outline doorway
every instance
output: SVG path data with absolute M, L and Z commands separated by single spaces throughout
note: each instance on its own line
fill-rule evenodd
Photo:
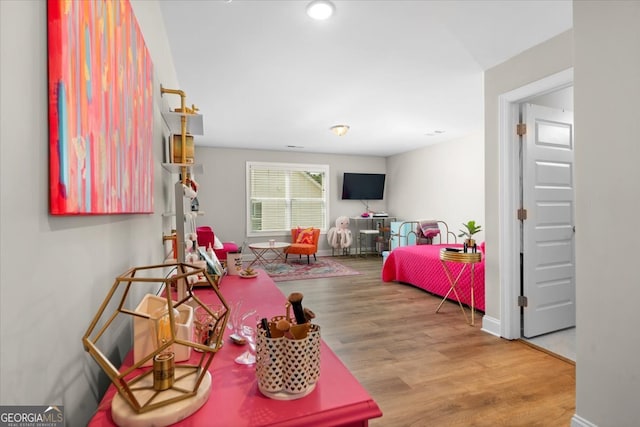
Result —
M 519 206 L 520 197 L 519 164 L 519 151 L 518 144 L 513 144 L 516 138 L 513 128 L 513 124 L 518 122 L 521 104 L 536 99 L 538 103 L 545 103 L 545 98 L 550 99 L 560 94 L 565 90 L 572 93 L 573 77 L 573 70 L 569 69 L 504 94 L 499 97 L 500 136 L 500 183 L 501 189 L 500 204 L 500 272 L 501 311 L 500 336 L 509 339 L 521 339 L 521 310 L 517 303 L 520 295 L 521 271 L 520 253 L 521 249 L 520 222 L 515 214 Z

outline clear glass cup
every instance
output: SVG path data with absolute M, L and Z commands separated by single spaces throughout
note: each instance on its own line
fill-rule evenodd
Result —
M 248 344 L 249 348 L 239 356 L 235 360 L 236 363 L 246 365 L 255 364 L 256 360 L 256 325 L 243 325 L 241 329 L 241 334 Z

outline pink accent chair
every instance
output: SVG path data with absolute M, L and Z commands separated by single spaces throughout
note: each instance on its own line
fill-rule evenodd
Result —
M 222 242 L 223 248 L 215 249 L 215 234 L 211 227 L 207 226 L 201 226 L 196 228 L 198 246 L 202 246 L 208 248 L 210 244 L 218 258 L 218 259 L 222 261 L 227 259 L 227 253 L 232 252 L 238 252 L 238 245 L 234 242 Z

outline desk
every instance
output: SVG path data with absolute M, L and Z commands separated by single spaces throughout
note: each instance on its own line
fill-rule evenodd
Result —
M 264 266 L 278 262 L 286 263 L 285 251 L 290 245 L 290 243 L 282 242 L 261 242 L 257 243 L 252 243 L 248 245 L 249 248 L 256 257 L 249 265 L 249 268 L 258 262 Z M 275 255 L 270 259 L 265 256 L 271 254 Z
M 475 264 L 481 262 L 482 258 L 481 253 L 469 253 L 453 251 L 449 251 L 444 248 L 440 249 L 440 259 L 450 284 L 450 288 L 436 310 L 436 314 L 452 291 L 456 297 L 456 299 L 464 316 L 467 321 L 466 313 L 455 288 L 456 288 L 460 278 L 467 267 L 470 266 L 471 270 L 470 282 L 471 298 L 471 325 L 474 326 L 474 316 L 475 312 L 474 303 L 474 280 Z M 454 278 L 446 262 L 452 262 L 463 263 L 463 267 L 454 280 Z
M 316 388 L 307 397 L 290 401 L 273 400 L 262 395 L 258 389 L 254 365 L 238 365 L 233 360 L 247 348 L 232 344 L 228 338 L 230 331 L 226 330 L 223 347 L 216 354 L 209 370 L 212 378 L 210 397 L 198 411 L 175 425 L 185 427 L 200 427 L 291 426 L 367 426 L 369 419 L 381 417 L 382 413 L 377 404 L 327 345 L 321 341 L 321 372 Z M 268 318 L 284 314 L 286 298 L 263 270 L 258 270 L 258 276 L 254 279 L 245 279 L 238 276 L 224 276 L 220 283 L 220 291 L 231 307 L 238 301 L 243 300 L 243 311 L 256 307 L 259 316 Z M 115 426 L 111 417 L 111 402 L 116 392 L 115 387 L 111 384 L 88 426 Z M 200 287 L 194 291 L 206 304 L 214 301 L 214 291 Z M 124 363 L 130 363 L 132 358 L 130 353 Z

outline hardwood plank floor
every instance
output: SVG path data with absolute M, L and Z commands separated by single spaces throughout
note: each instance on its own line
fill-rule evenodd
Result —
M 380 278 L 382 259 L 374 256 L 363 258 L 353 257 L 336 257 L 334 259 L 363 273 L 357 276 L 282 282 L 276 283 L 286 296 L 294 291 L 304 293 L 303 305 L 313 310 L 317 316 L 314 322 L 321 326 L 322 337 L 368 391 L 381 408 L 384 417 L 370 421 L 370 426 L 568 426 L 575 411 L 575 366 L 520 342 L 501 339 L 481 331 L 481 316 L 477 315 L 474 328 L 467 324 L 457 304 L 445 303 L 439 313 L 434 313 L 441 299 L 409 285 L 382 282 Z

